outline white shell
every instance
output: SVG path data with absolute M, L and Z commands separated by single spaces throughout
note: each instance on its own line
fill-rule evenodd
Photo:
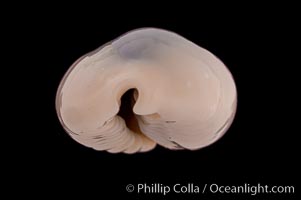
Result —
M 61 123 L 70 136 L 78 142 L 86 146 L 99 150 L 106 150 L 113 153 L 121 152 L 130 153 L 149 151 L 158 144 L 170 149 L 187 149 L 194 150 L 207 146 L 220 138 L 226 131 L 232 123 L 236 109 L 236 89 L 234 81 L 230 73 L 223 63 L 211 53 L 180 36 L 174 33 L 164 30 L 152 28 L 145 28 L 128 32 L 115 40 L 82 57 L 71 66 L 61 82 L 57 92 L 56 103 L 57 113 Z M 127 127 L 124 119 L 118 114 L 124 93 L 130 89 L 136 89 L 131 91 L 133 108 L 128 104 L 133 113 L 127 113 L 122 117 L 129 118 L 126 122 L 133 127 Z

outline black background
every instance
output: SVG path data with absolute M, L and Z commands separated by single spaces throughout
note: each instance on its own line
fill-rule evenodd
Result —
M 49 7 L 43 4 L 32 12 L 24 13 L 9 25 L 15 28 L 10 41 L 21 47 L 23 54 L 17 59 L 23 63 L 15 68 L 20 71 L 15 77 L 23 82 L 18 85 L 18 100 L 17 109 L 22 109 L 22 120 L 12 131 L 19 128 L 17 142 L 21 144 L 22 149 L 10 148 L 14 155 L 11 159 L 16 163 L 13 168 L 18 175 L 17 180 L 21 187 L 27 186 L 31 188 L 25 192 L 39 191 L 48 195 L 57 195 L 63 192 L 70 194 L 98 195 L 100 200 L 103 193 L 120 194 L 130 198 L 143 198 L 147 195 L 128 194 L 125 190 L 126 184 L 149 183 L 173 184 L 178 183 L 186 184 L 190 182 L 197 184 L 214 183 L 232 185 L 245 184 L 296 185 L 299 174 L 300 166 L 297 162 L 300 157 L 297 135 L 301 133 L 297 128 L 300 117 L 297 113 L 300 107 L 297 100 L 298 86 L 296 53 L 294 49 L 297 41 L 293 38 L 296 33 L 297 20 L 295 11 L 281 5 L 258 6 L 243 6 L 229 10 L 222 6 L 218 9 L 214 7 L 196 6 L 183 7 L 179 5 L 179 9 L 154 7 L 148 10 L 142 5 L 124 7 L 118 3 L 119 10 L 114 6 L 104 6 L 94 10 L 92 6 L 75 9 L 68 7 Z M 177 33 L 212 52 L 223 61 L 233 74 L 238 92 L 238 105 L 236 117 L 230 129 L 221 139 L 209 147 L 196 151 L 171 151 L 158 146 L 153 151 L 131 155 L 98 152 L 78 144 L 65 133 L 57 118 L 55 110 L 55 96 L 60 80 L 69 67 L 77 58 L 128 31 L 142 27 L 154 27 L 166 29 Z M 179 195 L 178 198 L 206 198 L 199 195 Z M 294 195 L 271 195 L 287 199 Z M 214 195 L 219 199 L 223 195 Z M 163 196 L 156 195 L 159 200 Z

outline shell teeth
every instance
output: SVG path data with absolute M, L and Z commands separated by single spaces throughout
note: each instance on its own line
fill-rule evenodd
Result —
M 99 151 L 106 151 L 112 153 L 121 153 L 131 154 L 139 152 L 146 152 L 154 149 L 157 144 L 172 150 L 186 149 L 193 150 L 199 149 L 209 145 L 220 139 L 230 126 L 235 116 L 237 101 L 236 87 L 232 75 L 223 63 L 211 53 L 176 34 L 168 31 L 152 28 L 146 28 L 132 31 L 82 57 L 74 63 L 65 75 L 58 88 L 56 100 L 56 110 L 61 123 L 72 138 L 81 144 Z

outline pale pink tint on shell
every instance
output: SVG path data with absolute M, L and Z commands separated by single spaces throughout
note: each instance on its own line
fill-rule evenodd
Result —
M 99 150 L 105 150 L 112 153 L 122 152 L 127 153 L 144 152 L 152 149 L 158 144 L 170 149 L 186 149 L 195 150 L 209 145 L 218 140 L 229 128 L 235 116 L 237 100 L 235 83 L 231 74 L 224 64 L 211 53 L 182 37 L 172 32 L 160 29 L 150 28 L 144 28 L 129 32 L 78 59 L 69 69 L 61 82 L 57 92 L 56 103 L 56 110 L 61 123 L 66 131 L 76 141 L 86 146 Z M 127 91 L 130 95 L 130 104 L 126 104 L 132 112 L 121 114 L 119 105 L 123 105 L 121 99 Z

